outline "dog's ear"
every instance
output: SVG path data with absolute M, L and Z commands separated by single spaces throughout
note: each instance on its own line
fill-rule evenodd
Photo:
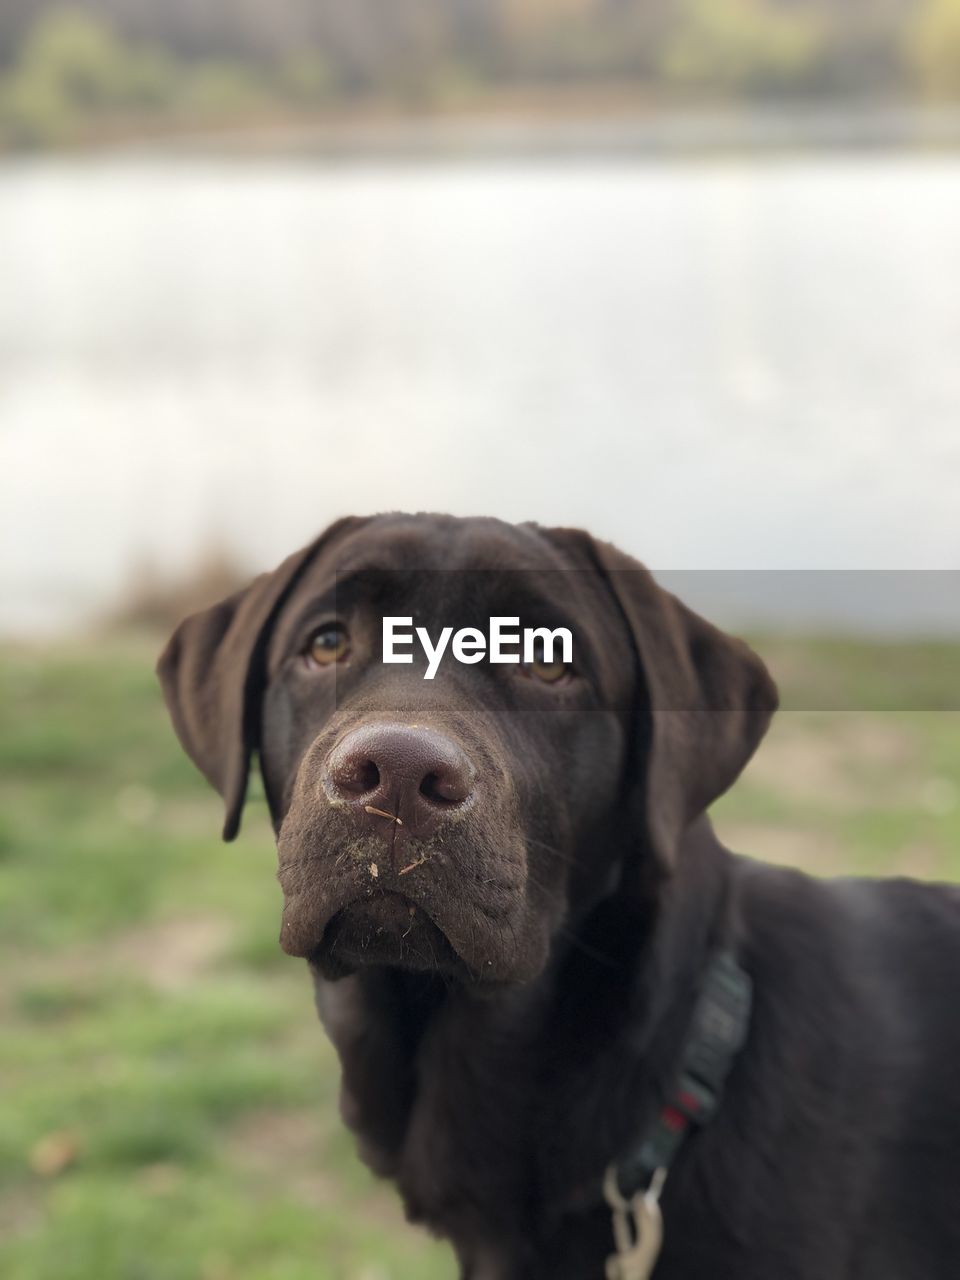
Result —
M 760 658 L 743 642 L 719 630 L 660 587 L 642 565 L 609 544 L 595 542 L 595 554 L 624 615 L 639 658 L 645 685 L 650 743 L 643 802 L 648 833 L 661 862 L 669 868 L 682 831 L 733 784 L 760 743 L 778 703 L 777 688 Z
M 175 731 L 188 756 L 223 798 L 225 806 L 223 838 L 231 841 L 237 834 L 247 786 L 251 754 L 258 745 L 260 703 L 265 681 L 265 652 L 275 620 L 303 571 L 335 536 L 363 522 L 352 517 L 337 522 L 311 544 L 287 558 L 276 570 L 257 577 L 247 588 L 210 607 L 186 618 L 177 628 L 158 661 L 157 672 Z
M 670 869 L 680 836 L 686 827 L 733 784 L 758 746 L 778 705 L 777 687 L 762 661 L 746 644 L 710 624 L 661 587 L 646 568 L 614 546 L 589 538 L 590 557 L 608 582 L 624 618 L 638 657 L 645 689 L 638 705 L 637 754 L 646 756 L 641 803 L 645 828 L 662 869 Z

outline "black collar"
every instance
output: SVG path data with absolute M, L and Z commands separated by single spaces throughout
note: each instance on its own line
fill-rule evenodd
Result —
M 609 1167 L 608 1179 L 615 1178 L 618 1191 L 627 1200 L 648 1189 L 656 1176 L 661 1183 L 691 1128 L 706 1125 L 718 1109 L 724 1085 L 748 1033 L 753 995 L 752 979 L 740 965 L 730 949 L 715 950 L 706 968 L 673 1081 L 656 1117 L 638 1144 Z

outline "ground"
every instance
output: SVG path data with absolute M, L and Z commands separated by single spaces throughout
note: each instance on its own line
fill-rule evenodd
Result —
M 220 807 L 172 738 L 152 674 L 155 640 L 115 637 L 41 649 L 0 648 L 0 1215 L 0 1273 L 12 1280 L 436 1280 L 456 1274 L 449 1250 L 404 1224 L 394 1195 L 364 1172 L 337 1117 L 335 1060 L 314 1017 L 305 966 L 281 954 L 276 941 L 280 906 L 272 842 L 261 798 L 255 794 L 237 843 L 219 844 Z M 715 815 L 720 835 L 741 852 L 804 866 L 818 873 L 904 873 L 933 878 L 960 879 L 960 711 L 957 690 L 960 648 L 761 643 L 784 687 L 786 706 L 761 753 Z

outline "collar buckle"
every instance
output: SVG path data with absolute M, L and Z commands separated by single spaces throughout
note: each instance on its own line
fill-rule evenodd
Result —
M 659 1203 L 662 1188 L 667 1176 L 667 1169 L 662 1167 L 655 1171 L 647 1189 L 639 1191 L 628 1199 L 623 1196 L 618 1185 L 618 1172 L 616 1164 L 611 1164 L 607 1169 L 604 1180 L 604 1195 L 611 1209 L 616 1252 L 606 1260 L 606 1280 L 649 1280 L 662 1248 L 663 1224 Z

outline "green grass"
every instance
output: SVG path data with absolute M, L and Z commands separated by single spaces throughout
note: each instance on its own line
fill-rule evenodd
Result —
M 404 1224 L 393 1193 L 365 1173 L 337 1116 L 335 1059 L 315 1019 L 307 973 L 276 946 L 280 904 L 271 834 L 256 787 L 239 841 L 228 847 L 219 843 L 220 807 L 173 740 L 152 674 L 155 644 L 113 639 L 75 649 L 0 649 L 0 1274 L 15 1280 L 430 1280 L 456 1274 L 450 1252 Z M 825 643 L 770 647 L 772 664 L 788 690 L 787 707 L 870 707 L 874 710 L 786 710 L 742 782 L 715 810 L 720 834 L 746 853 L 801 863 L 818 872 L 885 872 L 960 879 L 960 712 L 898 708 L 957 707 L 958 651 L 940 647 L 898 651 L 899 684 L 891 680 L 889 649 Z
M 172 736 L 152 672 L 154 645 L 115 640 L 73 651 L 0 650 L 0 1263 L 0 1274 L 11 1280 L 425 1280 L 455 1275 L 449 1250 L 404 1224 L 395 1196 L 363 1170 L 337 1117 L 337 1073 L 333 1054 L 316 1019 L 306 967 L 284 956 L 276 943 L 280 906 L 272 838 L 257 788 L 236 844 L 219 843 L 220 804 L 183 756 Z M 46 1148 L 60 1143 L 62 1168 L 38 1171 Z

